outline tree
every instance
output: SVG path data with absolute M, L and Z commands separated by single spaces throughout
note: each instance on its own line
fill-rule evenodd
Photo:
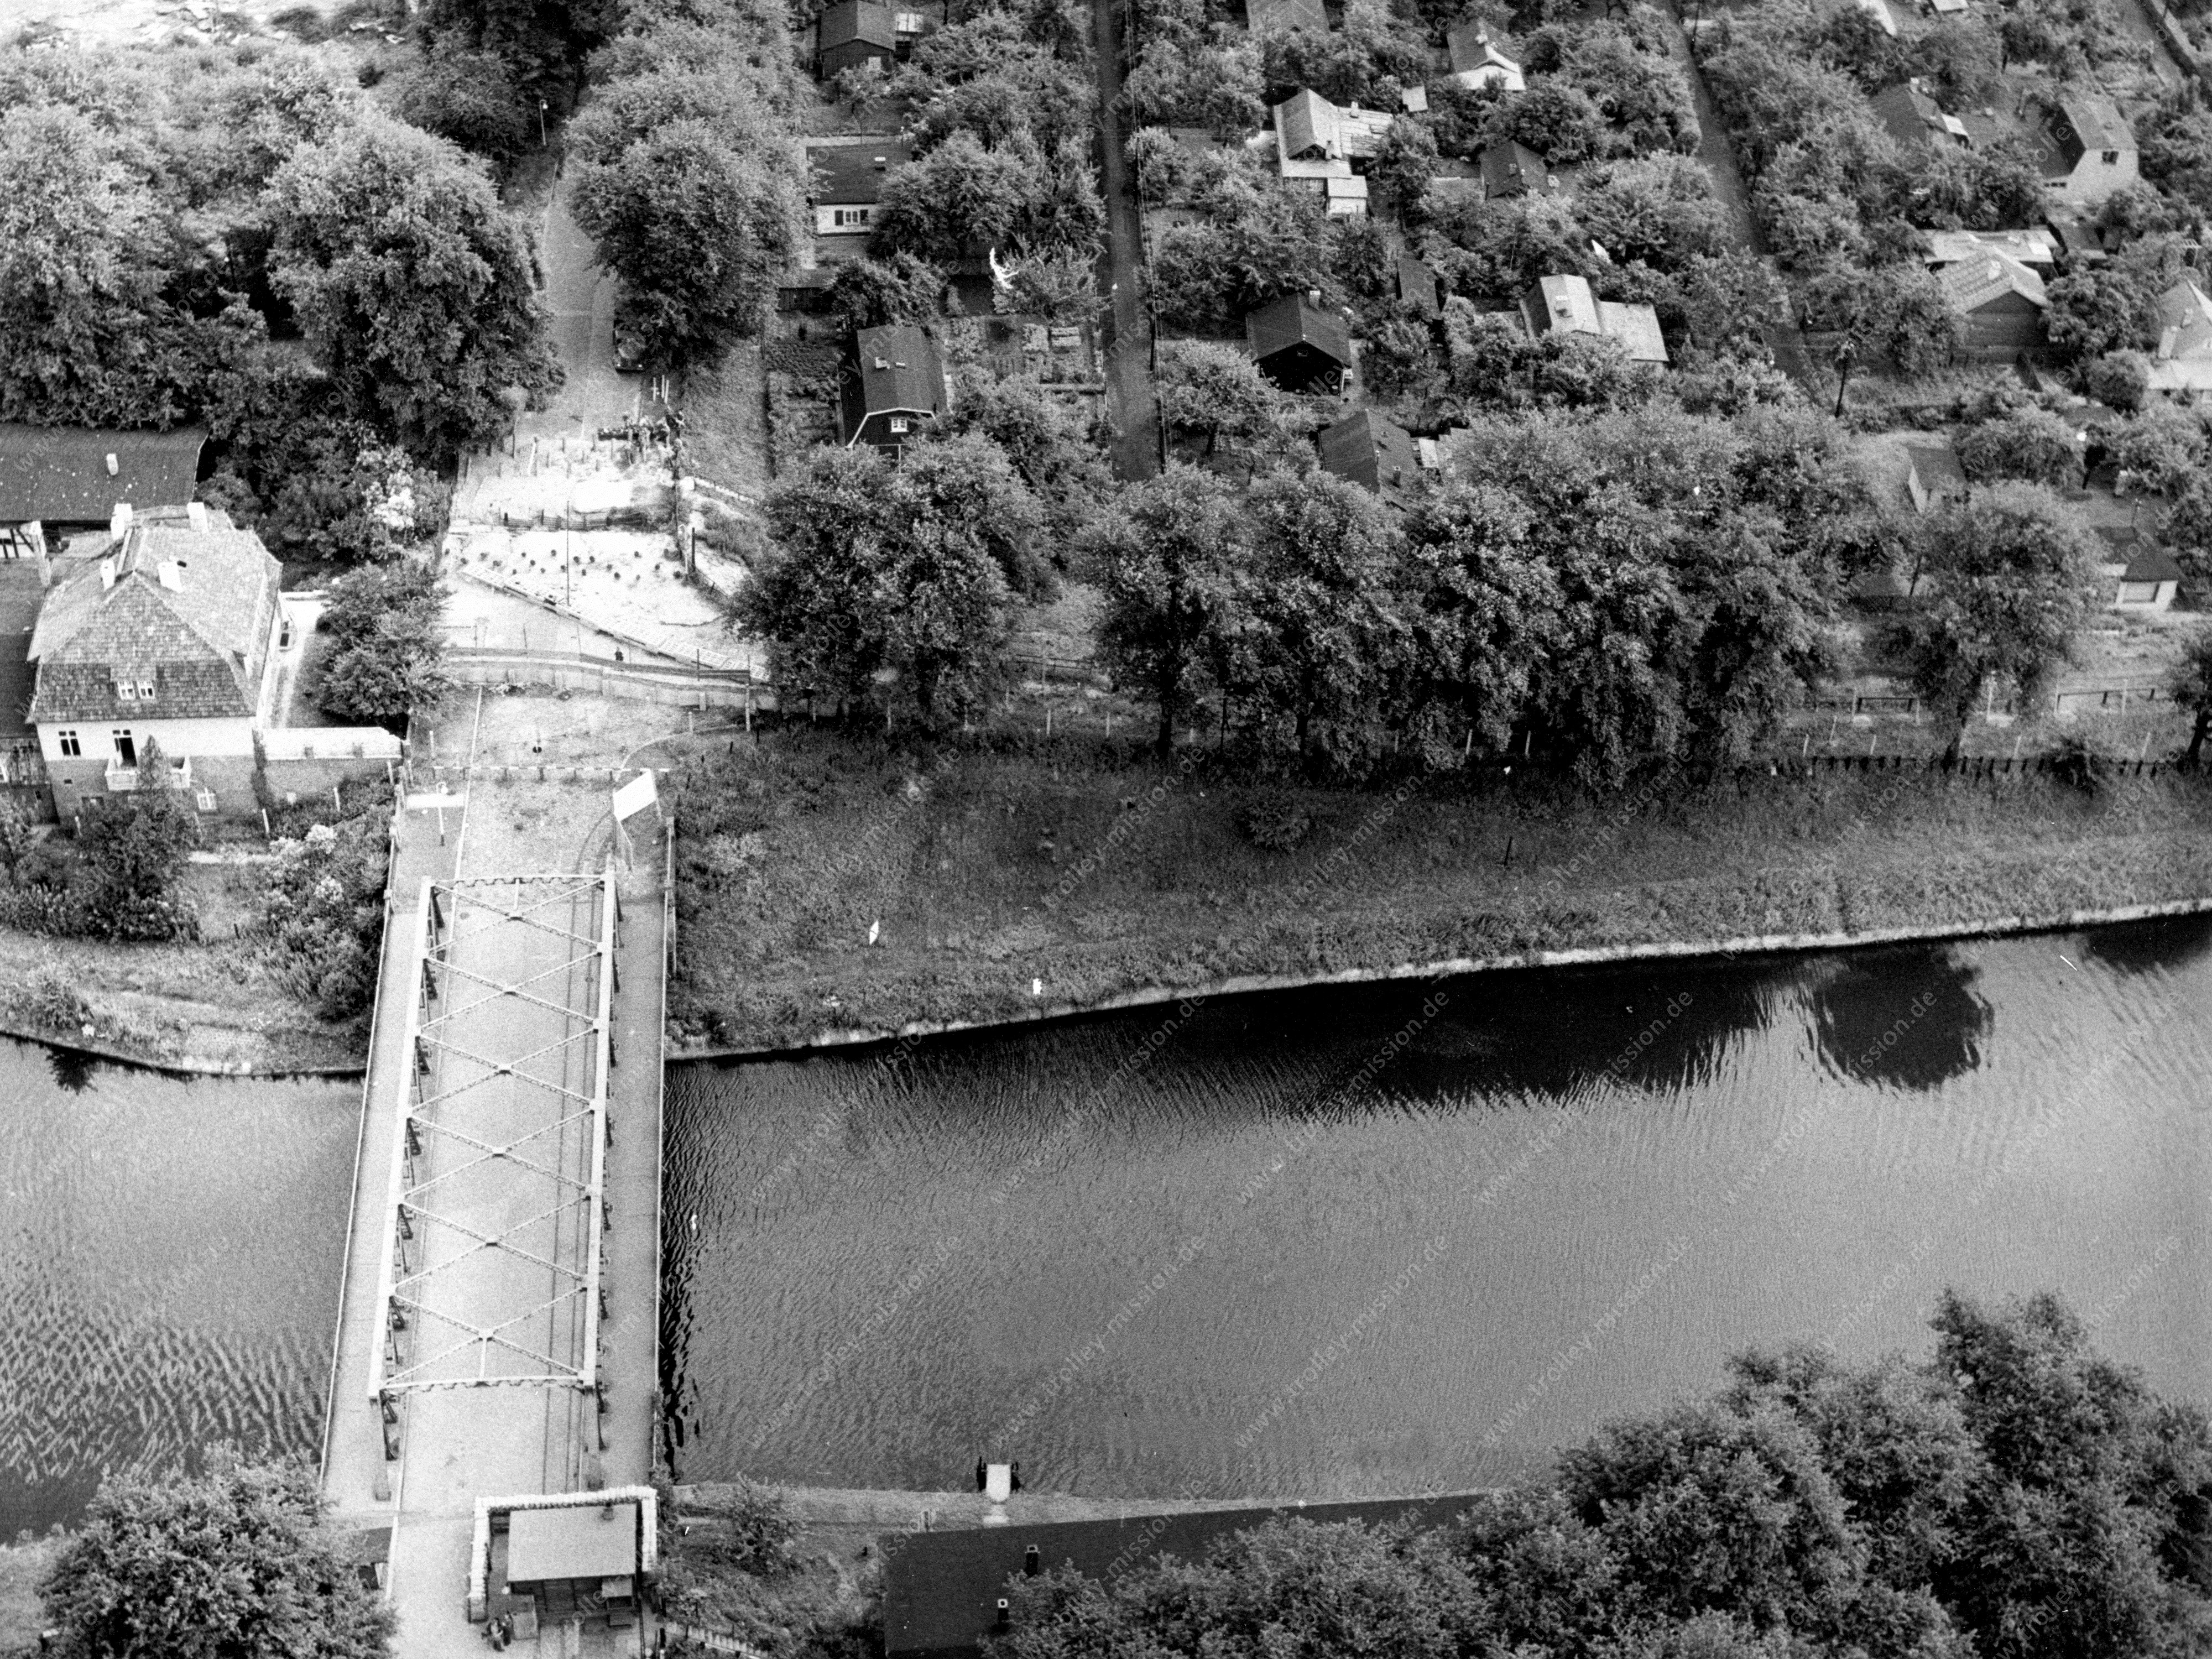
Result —
M 1097 560 L 1103 572 L 1106 608 L 1099 629 L 1100 645 L 1118 671 L 1148 690 L 1158 711 L 1156 747 L 1163 758 L 1171 754 L 1176 725 L 1218 646 L 1233 635 L 1241 610 L 1237 579 L 1249 554 L 1240 503 L 1218 477 L 1185 465 L 1176 465 L 1126 491 L 1097 538 Z
M 489 180 L 449 143 L 377 112 L 365 110 L 322 143 L 305 144 L 276 172 L 266 198 L 273 231 L 270 270 L 349 414 L 371 422 L 425 455 L 437 457 L 502 429 L 510 416 L 505 394 L 541 395 L 560 372 L 546 337 L 547 318 L 532 280 L 532 263 L 525 234 L 501 205 Z
M 1933 1370 L 1951 1379 L 1960 1409 L 1984 1458 L 1960 1555 L 1937 1583 L 1988 1659 L 2089 1659 L 2107 1654 L 2202 1652 L 2212 1632 L 2203 1594 L 2185 1594 L 2175 1566 L 2188 1561 L 2206 1538 L 2206 1428 L 2202 1416 L 2163 1407 L 2136 1374 L 2094 1352 L 2083 1322 L 2047 1292 L 1993 1311 L 1948 1291 L 1933 1322 L 1940 1339 Z M 2179 1491 L 2166 1475 L 2174 1464 L 2195 1465 Z
M 586 56 L 617 32 L 623 21 L 618 0 L 428 0 L 422 11 L 425 30 L 435 40 L 455 39 L 468 48 L 496 55 L 526 99 L 546 98 L 556 110 L 567 110 Z
M 985 441 L 971 436 L 920 446 L 896 467 L 870 448 L 820 450 L 804 473 L 780 483 L 768 501 L 772 553 L 739 597 L 745 624 L 770 641 L 779 682 L 830 697 L 841 707 L 880 706 L 887 728 L 899 704 L 908 699 L 925 728 L 933 729 L 953 712 L 974 706 L 1003 676 L 1010 624 L 1010 589 L 1000 562 L 1022 508 L 1005 486 L 1019 487 L 1001 456 L 994 476 L 969 477 L 979 463 L 989 472 Z
M 138 751 L 137 769 L 141 787 L 107 800 L 84 819 L 78 838 L 84 865 L 84 915 L 92 931 L 109 938 L 131 940 L 162 940 L 191 934 L 196 922 L 191 903 L 179 891 L 190 851 L 198 842 L 198 823 L 188 797 L 170 786 L 170 767 L 157 743 L 149 738 Z
M 829 289 L 829 305 L 849 331 L 894 324 L 928 322 L 942 313 L 949 284 L 940 270 L 912 254 L 900 251 L 881 260 L 864 258 L 840 264 Z
M 1403 116 L 1391 123 L 1368 170 L 1371 187 L 1379 189 L 1408 228 L 1417 228 L 1425 219 L 1424 200 L 1430 184 L 1436 174 L 1439 158 L 1437 143 L 1427 123 Z
M 1221 436 L 1255 438 L 1278 427 L 1287 413 L 1287 398 L 1260 374 L 1249 356 L 1236 348 L 1214 342 L 1175 340 L 1161 342 L 1158 392 L 1162 417 L 1171 428 L 1206 433 L 1207 454 L 1214 452 Z
M 41 1588 L 47 1616 L 61 1633 L 58 1653 L 64 1659 L 158 1653 L 168 1659 L 380 1659 L 388 1651 L 395 1616 L 339 1555 L 324 1521 L 325 1508 L 311 1471 L 297 1466 L 252 1466 L 228 1449 L 216 1448 L 202 1475 L 164 1481 L 114 1478 L 104 1482 L 81 1528 L 71 1535 Z
M 430 565 L 405 558 L 347 573 L 332 583 L 319 626 L 331 643 L 313 690 L 317 706 L 335 720 L 401 730 L 413 714 L 435 706 L 452 690 L 445 663 L 441 615 L 446 592 Z
M 153 198 L 116 156 L 117 142 L 75 110 L 41 104 L 0 112 L 0 419 L 86 425 L 166 426 L 187 411 L 191 374 L 185 326 L 162 297 L 164 275 L 155 259 L 162 237 Z
M 404 120 L 504 167 L 524 150 L 536 130 L 505 61 L 494 52 L 452 49 L 441 41 L 441 49 L 429 50 L 402 75 L 390 82 L 393 111 Z
M 2156 343 L 2159 329 L 2156 296 L 2135 272 L 2116 264 L 2073 271 L 2049 283 L 2048 335 L 2052 347 L 2071 361 L 2081 361 L 2115 351 L 2142 349 Z
M 1033 148 L 993 151 L 965 129 L 956 131 L 925 155 L 890 171 L 882 181 L 874 245 L 878 252 L 907 252 L 945 266 L 1006 245 L 1043 181 L 1042 160 Z
M 1519 497 L 1504 489 L 1457 483 L 1419 503 L 1406 522 L 1411 633 L 1407 675 L 1397 693 L 1413 730 L 1432 761 L 1453 758 L 1453 737 L 1464 732 L 1457 753 L 1466 755 L 1478 738 L 1486 754 L 1504 751 L 1525 714 L 1540 663 L 1565 642 L 1561 592 L 1552 570 L 1531 552 L 1529 511 Z
M 1946 758 L 1957 758 L 1967 719 L 1985 683 L 2007 680 L 2031 706 L 2041 697 L 2056 670 L 2071 657 L 2075 631 L 2088 612 L 2096 557 L 2086 532 L 2062 501 L 2038 485 L 2002 483 L 1982 488 L 1971 503 L 1929 520 L 1921 568 L 1934 580 L 1933 596 L 1889 630 L 1887 644 L 1904 661 L 1909 682 L 1950 730 Z
M 671 120 L 616 149 L 605 142 L 585 157 L 571 198 L 576 221 L 598 242 L 602 262 L 622 279 L 624 320 L 637 331 L 649 356 L 675 367 L 716 362 L 734 341 L 759 332 L 793 247 L 799 202 L 798 164 L 788 141 L 757 129 L 738 135 L 732 123 L 692 117 Z
M 1962 467 L 1977 482 L 2014 477 L 2059 489 L 2079 482 L 2082 457 L 2069 423 L 2044 410 L 2028 409 L 1974 426 L 1960 435 L 1955 445 Z
M 1065 546 L 1081 531 L 1109 486 L 1109 475 L 1098 447 L 1073 410 L 1033 378 L 1024 375 L 1000 378 L 977 374 L 963 377 L 951 412 L 939 422 L 936 431 L 945 437 L 976 433 L 1002 454 L 1030 494 L 1044 507 L 1054 542 Z
M 2124 349 L 2097 357 L 2086 367 L 2085 381 L 2089 396 L 2124 413 L 2141 410 L 2149 392 L 2149 366 L 2148 358 L 2139 351 Z
M 1596 105 L 1579 88 L 1556 76 L 1534 78 L 1525 92 L 1510 98 L 1496 106 L 1490 125 L 1492 142 L 1510 141 L 1522 143 L 1555 167 L 1569 167 L 1602 153 L 1606 147 L 1604 120 Z
M 1375 496 L 1346 480 L 1318 471 L 1301 476 L 1273 473 L 1255 483 L 1246 499 L 1256 553 L 1240 579 L 1240 608 L 1249 616 L 1258 698 L 1266 712 L 1291 720 L 1296 749 L 1303 757 L 1356 767 L 1376 752 L 1385 714 L 1376 695 L 1394 677 L 1406 625 L 1395 589 L 1395 532 Z

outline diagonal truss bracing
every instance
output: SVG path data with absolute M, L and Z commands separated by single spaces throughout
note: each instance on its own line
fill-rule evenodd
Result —
M 390 1412 L 396 1395 L 421 1389 L 490 1386 L 595 1388 L 617 902 L 611 866 L 600 874 L 491 878 L 424 884 L 414 913 L 405 1067 L 388 1085 L 404 1091 L 393 1143 L 379 1302 L 386 1324 L 369 1392 Z

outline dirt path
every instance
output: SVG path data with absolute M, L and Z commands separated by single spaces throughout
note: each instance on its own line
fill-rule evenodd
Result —
M 1152 330 L 1141 295 L 1142 222 L 1133 174 L 1127 163 L 1121 131 L 1123 41 L 1118 0 L 1093 0 L 1095 52 L 1099 102 L 1099 146 L 1108 224 L 1107 277 L 1109 306 L 1105 331 L 1107 403 L 1116 435 L 1112 452 L 1118 473 L 1126 479 L 1150 477 L 1159 470 L 1159 444 L 1156 393 L 1152 375 Z
M 1678 54 L 1684 64 L 1701 132 L 1698 155 L 1713 180 L 1715 193 L 1728 214 L 1732 242 L 1741 249 L 1766 258 L 1770 258 L 1750 203 L 1750 192 L 1729 143 L 1727 130 L 1681 21 L 1678 4 L 1670 4 L 1663 14 L 1673 29 L 1669 52 Z M 1794 320 L 1770 326 L 1764 331 L 1777 367 L 1800 382 L 1816 399 L 1825 395 L 1820 369 L 1814 361 Z

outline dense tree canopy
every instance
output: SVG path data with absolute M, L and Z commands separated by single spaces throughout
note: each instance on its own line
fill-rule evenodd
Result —
M 312 690 L 318 706 L 337 720 L 404 729 L 411 714 L 434 707 L 451 687 L 445 668 L 441 612 L 445 592 L 432 566 L 416 560 L 403 559 L 350 572 L 332 583 L 319 626 L 331 645 Z
M 225 1449 L 216 1449 L 204 1474 L 161 1481 L 126 1479 L 104 1482 L 81 1528 L 70 1537 L 42 1589 L 47 1616 L 59 1631 L 62 1659 L 122 1659 L 122 1656 L 161 1654 L 167 1659 L 384 1659 L 393 1626 L 393 1613 L 340 1558 L 322 1523 L 324 1507 L 311 1470 L 249 1465 Z
M 510 413 L 503 394 L 541 395 L 557 376 L 527 241 L 483 173 L 447 142 L 368 109 L 323 142 L 301 145 L 270 182 L 271 273 L 349 411 L 435 453 L 502 430 Z
M 1894 1355 L 1853 1367 L 1820 1346 L 1742 1355 L 1717 1397 L 1615 1424 L 1562 1456 L 1554 1481 L 1477 1498 L 1458 1518 L 1432 1530 L 1278 1521 L 1221 1540 L 1198 1561 L 1160 1558 L 1102 1583 L 1066 1570 L 1009 1580 L 1012 1627 L 988 1644 L 993 1659 L 1191 1659 L 1492 1655 L 1538 1659 L 2078 1659 L 2195 1654 L 2212 1635 L 2207 1499 L 2212 1498 L 2212 1433 L 2201 1413 L 2159 1401 L 2135 1374 L 2095 1354 L 2081 1322 L 2047 1296 L 1992 1310 L 1948 1294 L 1935 1315 L 1936 1353 L 1917 1364 Z

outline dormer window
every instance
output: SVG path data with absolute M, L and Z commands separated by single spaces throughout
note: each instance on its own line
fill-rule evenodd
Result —
M 2102 161 L 2105 166 L 2114 167 L 2118 165 L 2119 161 L 2119 152 L 2116 149 L 2108 149 L 2102 152 Z
M 889 429 L 894 435 L 906 434 L 909 428 L 909 423 L 908 418 L 902 416 L 892 416 L 889 422 Z
M 135 701 L 137 696 L 137 687 L 135 682 L 125 680 L 118 682 L 117 695 L 121 701 Z
M 150 679 L 141 679 L 137 684 L 139 699 L 143 701 L 151 701 L 155 699 L 155 682 Z

